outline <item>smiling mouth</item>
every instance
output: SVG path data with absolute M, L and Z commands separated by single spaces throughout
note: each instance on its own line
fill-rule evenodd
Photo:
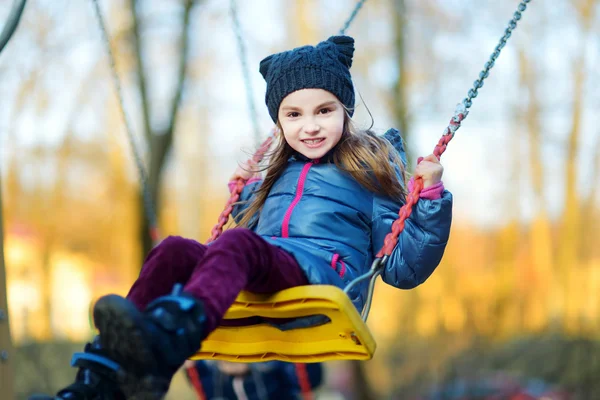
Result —
M 326 139 L 322 138 L 318 138 L 316 139 L 310 139 L 300 140 L 304 143 L 310 145 L 315 145 L 320 143 Z

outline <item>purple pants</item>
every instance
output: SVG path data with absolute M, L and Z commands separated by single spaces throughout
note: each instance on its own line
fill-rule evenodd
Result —
M 207 321 L 206 334 L 212 332 L 220 323 L 225 313 L 242 290 L 258 293 L 273 293 L 287 288 L 309 284 L 306 276 L 293 257 L 285 251 L 267 242 L 250 230 L 241 228 L 226 230 L 219 239 L 208 247 L 193 240 L 174 236 L 168 237 L 149 253 L 142 268 L 140 276 L 133 285 L 127 297 L 141 310 L 158 297 L 169 294 L 176 283 L 184 284 L 184 291 L 199 299 L 204 303 Z

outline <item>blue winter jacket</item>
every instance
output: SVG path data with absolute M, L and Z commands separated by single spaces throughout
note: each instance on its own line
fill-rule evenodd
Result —
M 376 254 L 381 248 L 404 202 L 371 192 L 359 184 L 347 173 L 340 170 L 331 162 L 318 162 L 296 155 L 289 159 L 286 169 L 274 184 L 266 200 L 258 220 L 251 228 L 267 241 L 291 253 L 302 268 L 311 284 L 328 284 L 343 288 L 353 279 L 369 270 Z M 436 200 L 420 199 L 414 207 L 396 246 L 382 273 L 383 281 L 398 288 L 411 289 L 424 282 L 436 268 L 442 258 L 449 236 L 452 212 L 452 194 L 445 190 L 441 198 Z M 249 200 L 234 207 L 232 215 L 235 219 L 249 204 L 262 181 L 245 185 L 240 197 L 241 201 Z M 355 286 L 348 295 L 359 311 L 363 308 L 368 288 L 368 281 L 359 286 Z M 384 136 L 391 141 L 405 163 L 405 152 L 398 131 L 390 130 Z

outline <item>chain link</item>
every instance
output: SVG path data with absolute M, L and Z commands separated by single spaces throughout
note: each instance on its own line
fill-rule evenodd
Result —
M 367 0 L 360 0 L 356 5 L 347 21 L 345 23 L 340 31 L 340 35 L 345 35 L 346 30 L 349 28 L 350 24 L 351 24 L 366 1 Z
M 518 21 L 522 18 L 522 14 L 526 9 L 527 5 L 532 0 L 523 0 L 518 6 L 512 18 L 509 22 L 504 34 L 500 39 L 498 44 L 495 48 L 488 61 L 484 64 L 484 68 L 480 73 L 478 79 L 474 81 L 473 86 L 468 92 L 467 97 L 463 100 L 463 104 L 467 110 L 472 106 L 472 99 L 476 98 L 478 94 L 478 90 L 483 87 L 484 81 L 489 75 L 489 71 L 493 68 L 495 62 L 499 56 L 501 51 L 505 46 L 507 41 L 511 36 L 513 30 L 516 29 Z
M 125 125 L 127 137 L 129 142 L 138 172 L 140 181 L 146 217 L 149 223 L 150 232 L 153 242 L 157 242 L 159 238 L 157 226 L 157 220 L 153 201 L 149 189 L 147 175 L 141 155 L 135 140 L 132 128 L 131 123 L 125 110 L 123 93 L 116 66 L 116 60 L 112 50 L 108 33 L 100 8 L 98 0 L 93 0 L 95 10 L 95 14 L 102 33 L 102 37 L 108 54 L 112 79 L 116 90 L 120 109 Z
M 5 45 L 9 42 L 12 36 L 15 32 L 17 28 L 21 18 L 25 6 L 26 0 L 14 0 L 12 7 L 6 22 L 0 34 L 0 52 L 4 49 Z

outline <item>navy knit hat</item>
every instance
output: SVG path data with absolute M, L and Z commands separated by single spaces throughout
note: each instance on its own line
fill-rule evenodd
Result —
M 354 89 L 350 73 L 354 48 L 354 39 L 348 36 L 333 36 L 315 46 L 306 46 L 271 55 L 262 60 L 260 64 L 260 71 L 266 82 L 267 86 L 265 98 L 269 113 L 275 123 L 277 120 L 279 105 L 288 94 L 301 89 L 315 88 L 327 90 L 336 96 L 349 110 L 352 116 L 355 100 Z

